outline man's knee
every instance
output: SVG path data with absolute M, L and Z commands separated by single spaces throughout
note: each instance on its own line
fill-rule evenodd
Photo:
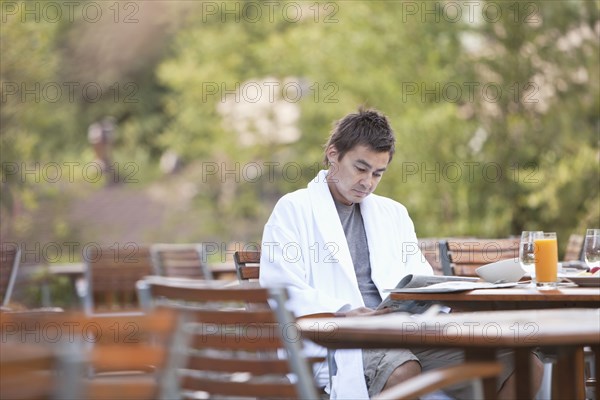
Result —
M 384 389 L 388 387 L 405 381 L 420 374 L 421 372 L 421 366 L 419 362 L 412 360 L 406 362 L 399 366 L 393 371 L 385 385 Z

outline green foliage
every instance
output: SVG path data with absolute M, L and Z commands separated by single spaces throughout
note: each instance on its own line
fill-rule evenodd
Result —
M 40 270 L 31 277 L 32 285 L 29 285 L 25 290 L 19 304 L 28 308 L 53 307 L 59 307 L 65 309 L 73 307 L 78 301 L 68 277 L 64 276 L 58 276 L 50 274 L 49 272 Z
M 71 141 L 75 133 L 71 119 L 74 112 L 74 106 L 56 93 L 65 88 L 55 79 L 61 62 L 57 49 L 59 37 L 59 24 L 38 24 L 34 22 L 23 22 L 23 7 L 17 13 L 8 15 L 3 13 L 0 41 L 2 52 L 0 75 L 2 102 L 0 109 L 0 123 L 1 185 L 0 208 L 2 212 L 3 234 L 29 233 L 35 228 L 35 221 L 29 216 L 20 219 L 14 218 L 10 211 L 23 208 L 36 211 L 40 197 L 46 195 L 47 187 L 40 184 L 39 175 L 23 175 L 24 169 L 35 170 L 41 160 L 62 161 L 64 156 L 64 143 Z M 7 2 L 2 1 L 0 6 L 4 12 Z
M 596 226 L 599 221 L 598 185 L 599 181 L 598 168 L 598 96 L 599 44 L 597 28 L 598 8 L 589 2 L 535 2 L 519 6 L 521 10 L 535 11 L 535 14 L 519 15 L 525 23 L 515 23 L 517 4 L 502 3 L 504 18 L 497 23 L 484 25 L 479 30 L 494 53 L 478 56 L 473 60 L 481 66 L 478 76 L 482 79 L 492 76 L 500 78 L 502 92 L 510 94 L 491 106 L 484 101 L 475 102 L 475 108 L 480 125 L 490 134 L 481 151 L 489 158 L 497 160 L 501 165 L 513 167 L 512 176 L 507 174 L 499 184 L 480 188 L 502 199 L 504 206 L 509 212 L 506 219 L 500 221 L 496 228 L 505 232 L 518 232 L 528 226 L 548 230 L 557 230 L 565 240 L 571 232 L 582 233 L 586 226 Z M 514 175 L 517 166 L 520 172 L 529 168 L 529 174 Z M 586 10 L 593 14 L 585 16 Z

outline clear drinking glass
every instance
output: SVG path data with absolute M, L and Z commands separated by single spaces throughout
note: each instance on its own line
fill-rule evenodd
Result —
M 600 229 L 587 229 L 584 244 L 584 253 L 585 261 L 591 272 L 594 273 L 593 269 L 599 267 L 600 267 Z
M 523 231 L 521 235 L 520 243 L 519 248 L 519 260 L 520 264 L 525 271 L 533 278 L 535 277 L 535 266 L 534 243 L 534 238 L 543 236 L 543 231 Z
M 557 236 L 555 232 L 544 232 L 541 237 L 536 237 L 534 242 L 535 252 L 535 284 L 538 289 L 552 289 L 557 286 L 558 276 L 558 253 Z

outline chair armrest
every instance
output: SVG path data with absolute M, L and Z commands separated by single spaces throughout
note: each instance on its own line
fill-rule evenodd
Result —
M 502 370 L 502 365 L 497 362 L 470 362 L 462 364 L 428 371 L 408 380 L 380 393 L 373 400 L 394 399 L 411 399 L 446 388 L 455 384 L 465 382 L 498 376 Z
M 335 373 L 334 370 L 337 370 L 337 367 L 333 358 L 334 356 L 334 351 L 330 349 L 327 349 L 327 356 L 323 359 L 312 359 L 308 361 L 312 364 L 310 365 L 320 362 L 326 361 L 328 365 L 329 373 L 329 382 L 330 388 L 332 385 L 332 378 Z M 336 318 L 336 314 L 331 312 L 324 312 L 322 313 L 318 313 L 305 315 L 300 317 L 297 317 L 296 320 L 299 320 L 307 318 Z

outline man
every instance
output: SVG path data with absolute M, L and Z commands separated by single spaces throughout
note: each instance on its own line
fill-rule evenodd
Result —
M 113 169 L 111 152 L 114 139 L 114 135 L 116 130 L 116 120 L 112 117 L 108 116 L 103 118 L 100 122 L 95 122 L 90 125 L 88 129 L 88 141 L 93 147 L 96 158 L 95 157 L 95 162 L 99 164 L 101 171 L 105 176 L 107 186 L 114 184 L 119 182 L 118 171 Z
M 357 113 L 349 114 L 336 124 L 325 148 L 325 162 L 329 168 L 320 172 L 305 188 L 286 195 L 277 203 L 264 229 L 262 245 L 260 283 L 264 286 L 286 286 L 290 294 L 290 307 L 297 316 L 328 312 L 344 315 L 372 315 L 383 311 L 374 311 L 386 295 L 382 290 L 395 286 L 400 279 L 408 274 L 433 274 L 432 269 L 418 249 L 414 226 L 404 206 L 393 200 L 373 194 L 394 154 L 395 138 L 386 117 L 377 111 L 360 109 Z M 463 355 L 458 351 L 423 349 L 400 350 L 337 351 L 334 356 L 338 372 L 332 377 L 331 398 L 368 398 L 425 370 L 461 362 Z M 329 383 L 327 365 L 322 365 L 315 370 L 317 382 L 322 387 Z M 452 394 L 459 397 L 469 397 L 468 388 L 459 388 Z M 307 350 L 323 356 L 324 350 L 313 345 Z M 507 369 L 504 378 L 512 371 Z

